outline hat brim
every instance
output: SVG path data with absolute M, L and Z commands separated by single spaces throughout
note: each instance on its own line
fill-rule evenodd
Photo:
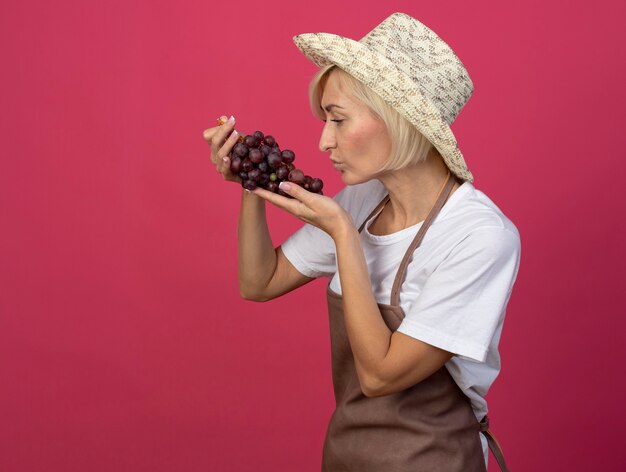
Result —
M 390 60 L 357 41 L 330 33 L 307 33 L 293 37 L 294 42 L 304 55 L 321 68 L 331 63 L 336 65 L 372 89 L 419 130 L 437 149 L 451 172 L 463 180 L 473 182 L 473 177 L 466 164 L 455 137 L 450 127 L 434 104 L 426 98 L 412 80 L 399 70 Z

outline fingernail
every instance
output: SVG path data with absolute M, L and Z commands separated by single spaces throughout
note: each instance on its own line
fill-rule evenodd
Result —
M 228 157 L 226 156 L 224 156 L 223 159 L 224 162 L 228 162 Z
M 228 124 L 234 124 L 235 120 L 234 115 L 233 117 L 232 114 L 228 120 Z
M 291 188 L 291 184 L 287 182 L 284 181 L 279 184 L 279 188 L 284 191 L 289 191 Z
M 238 132 L 236 130 L 232 130 L 234 131 L 231 134 L 231 139 L 236 139 L 238 136 Z

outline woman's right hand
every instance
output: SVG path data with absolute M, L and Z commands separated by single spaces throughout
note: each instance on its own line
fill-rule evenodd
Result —
M 223 176 L 224 180 L 240 182 L 240 177 L 230 171 L 230 160 L 228 155 L 235 144 L 237 143 L 239 136 L 238 132 L 234 130 L 235 120 L 232 115 L 229 120 L 225 116 L 221 116 L 220 121 L 225 123 L 212 128 L 207 129 L 203 132 L 203 136 L 210 146 L 210 158 L 216 169 Z
M 238 273 L 240 292 L 244 299 L 262 301 L 271 299 L 290 291 L 312 280 L 295 269 L 280 249 L 274 248 L 267 224 L 265 209 L 265 201 L 252 192 L 243 191 L 238 224 L 238 260 L 240 261 Z M 222 116 L 219 120 L 221 124 L 204 131 L 203 136 L 211 147 L 211 161 L 226 181 L 241 181 L 240 177 L 230 171 L 230 161 L 228 155 L 240 136 L 234 129 L 235 119 Z

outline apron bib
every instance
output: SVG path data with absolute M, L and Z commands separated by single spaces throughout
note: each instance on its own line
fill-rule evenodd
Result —
M 485 434 L 502 470 L 507 472 L 499 446 L 489 431 L 487 418 L 477 422 L 468 398 L 463 394 L 445 366 L 417 384 L 401 392 L 374 398 L 365 397 L 362 393 L 345 325 L 342 297 L 328 288 L 327 293 L 331 339 L 332 373 L 336 407 L 329 424 L 323 448 L 322 472 L 437 472 L 486 472 L 479 430 Z M 405 254 L 393 284 L 390 305 L 378 304 L 381 315 L 389 329 L 394 333 L 405 316 L 399 305 L 400 287 L 415 248 L 419 246 L 428 228 L 448 198 L 455 182 L 449 175 L 438 196 L 437 200 Z M 388 202 L 388 195 L 366 219 L 358 231 L 362 231 L 367 221 Z

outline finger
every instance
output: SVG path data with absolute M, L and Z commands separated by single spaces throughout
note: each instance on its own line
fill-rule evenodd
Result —
M 215 134 L 225 122 L 227 122 L 228 118 L 224 115 L 222 115 L 216 120 L 217 124 L 218 125 L 207 129 L 203 131 L 203 137 L 206 141 L 210 142 L 212 138 Z
M 225 140 L 226 136 L 230 133 L 234 126 L 236 119 L 231 115 L 230 119 L 227 119 L 223 114 L 217 121 L 218 125 L 214 127 L 207 129 L 203 133 L 203 137 L 210 145 L 214 142 L 221 144 Z
M 218 127 L 213 142 L 220 145 L 224 142 L 229 134 L 233 131 L 236 120 L 232 114 L 229 119 L 222 125 Z
M 311 202 L 315 197 L 312 193 L 300 186 L 289 182 L 284 181 L 279 184 L 279 188 L 284 192 L 304 204 L 308 207 Z
M 223 161 L 224 158 L 227 157 L 231 150 L 238 141 L 239 133 L 235 130 L 233 130 L 228 138 L 224 144 L 219 150 L 216 154 L 216 164 Z
M 219 128 L 217 127 L 213 127 L 215 128 L 209 128 L 203 131 L 203 139 L 210 143 L 212 138 Z
M 261 188 L 257 188 L 251 192 L 254 193 L 265 200 L 282 209 L 287 211 L 295 216 L 299 217 L 302 211 L 302 202 L 282 196 Z
M 217 165 L 218 167 L 218 171 L 223 174 L 230 173 L 230 159 L 228 156 L 224 156 L 218 163 Z

